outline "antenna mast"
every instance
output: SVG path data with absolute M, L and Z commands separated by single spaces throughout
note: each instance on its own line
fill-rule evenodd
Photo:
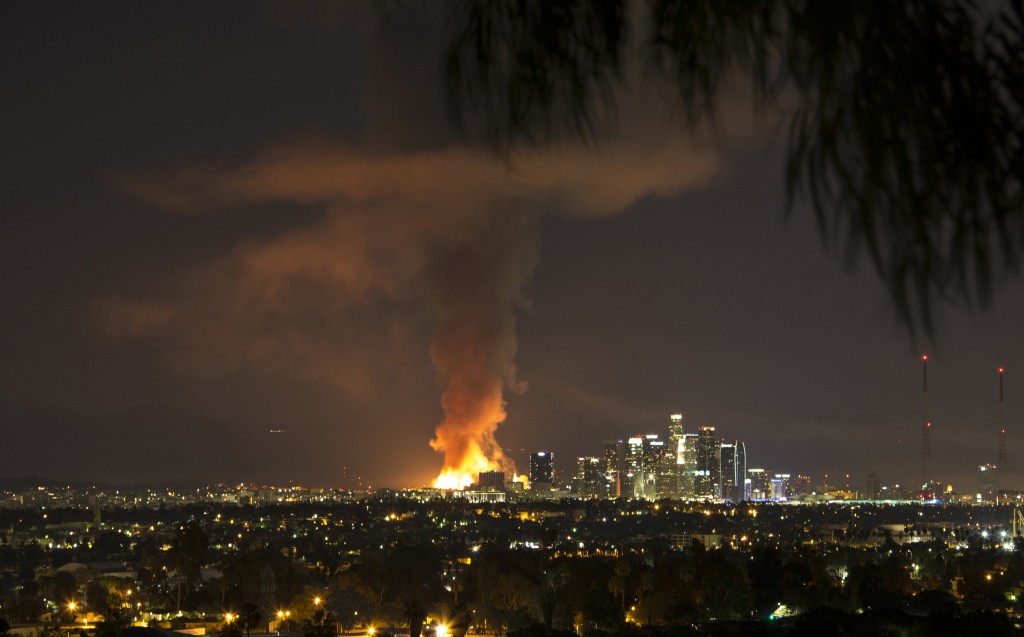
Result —
M 999 442 L 997 460 L 997 468 L 1002 469 L 1006 464 L 1006 434 L 1004 418 L 1005 417 L 1004 400 L 1004 368 L 1000 367 L 998 370 L 999 380 Z
M 928 387 L 927 366 L 928 356 L 926 354 L 922 356 L 922 376 L 923 380 L 922 399 L 922 414 L 921 447 L 922 488 L 926 488 L 926 485 L 931 482 L 931 456 L 930 433 L 931 424 L 928 419 Z

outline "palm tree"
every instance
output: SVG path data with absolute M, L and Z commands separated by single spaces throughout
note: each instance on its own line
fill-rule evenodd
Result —
M 417 598 L 411 598 L 406 601 L 404 611 L 404 616 L 408 623 L 410 637 L 419 637 L 421 636 L 426 616 L 426 611 L 423 602 Z
M 312 617 L 303 621 L 303 629 L 305 637 L 335 637 L 337 621 L 333 614 L 322 608 L 319 607 L 313 612 Z

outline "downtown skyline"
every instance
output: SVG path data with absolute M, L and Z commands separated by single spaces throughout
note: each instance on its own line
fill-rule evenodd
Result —
M 367 2 L 337 7 L 190 7 L 173 16 L 139 5 L 129 11 L 4 7 L 2 80 L 9 89 L 0 111 L 5 179 L 0 230 L 0 352 L 0 427 L 8 450 L 0 477 L 38 476 L 126 483 L 165 480 L 340 484 L 343 471 L 376 486 L 417 486 L 435 479 L 443 458 L 428 445 L 442 419 L 440 375 L 432 364 L 431 343 L 438 320 L 422 279 L 371 289 L 369 301 L 313 276 L 293 282 L 287 308 L 249 326 L 247 310 L 230 307 L 239 255 L 265 256 L 269 274 L 252 282 L 260 290 L 287 269 L 272 254 L 304 236 L 331 261 L 331 233 L 348 217 L 308 191 L 266 197 L 251 192 L 184 212 L 160 197 L 180 194 L 182 173 L 225 178 L 285 149 L 312 165 L 342 155 L 354 165 L 427 156 L 446 191 L 395 185 L 405 199 L 396 222 L 372 226 L 371 239 L 399 229 L 417 239 L 416 215 L 442 217 L 516 171 L 495 154 L 460 140 L 447 121 L 439 61 L 445 35 L 429 10 L 379 14 Z M 713 425 L 748 444 L 751 466 L 782 467 L 817 477 L 824 473 L 878 474 L 886 483 L 915 480 L 919 472 L 920 351 L 928 350 L 932 462 L 937 480 L 973 489 L 977 466 L 997 459 L 997 368 L 1006 367 L 1007 487 L 1024 486 L 1015 376 L 1024 366 L 1024 291 L 1017 278 L 1002 283 L 990 308 L 975 312 L 942 306 L 934 340 L 899 326 L 867 261 L 847 273 L 840 257 L 825 254 L 808 207 L 784 218 L 783 159 L 769 126 L 738 125 L 718 145 L 692 146 L 671 118 L 635 128 L 636 113 L 625 113 L 624 141 L 553 164 L 555 175 L 577 166 L 583 175 L 568 204 L 552 200 L 529 204 L 536 251 L 520 288 L 528 302 L 514 304 L 514 367 L 523 392 L 504 392 L 506 420 L 496 428 L 496 442 L 523 472 L 529 451 L 548 448 L 563 459 L 600 451 L 584 443 L 662 428 L 667 414 L 682 410 L 688 423 Z M 110 327 L 102 311 L 109 299 L 166 304 L 186 314 L 176 332 Z M 468 151 L 485 174 L 460 174 L 435 158 Z M 612 188 L 597 204 L 577 192 L 627 182 L 638 174 L 654 181 L 625 192 Z M 399 273 L 407 243 L 379 243 L 388 274 Z M 535 197 L 538 179 L 521 161 L 524 198 Z M 189 340 L 212 325 L 219 339 Z M 196 288 L 203 278 L 226 282 L 220 288 Z

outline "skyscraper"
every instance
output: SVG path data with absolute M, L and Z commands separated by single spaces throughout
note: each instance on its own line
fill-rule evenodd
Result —
M 719 489 L 720 498 L 727 500 L 734 500 L 736 485 L 736 445 L 724 442 L 720 444 L 720 461 L 721 479 Z
M 603 444 L 603 455 L 602 453 L 606 496 L 613 498 L 617 498 L 622 494 L 620 477 L 623 470 L 624 455 L 624 446 L 622 440 L 605 440 Z
M 734 498 L 736 501 L 751 500 L 751 482 L 748 476 L 745 443 L 741 441 L 735 441 L 735 465 L 737 489 L 737 493 Z
M 665 447 L 665 441 L 660 439 L 655 433 L 631 437 L 628 441 L 626 455 L 626 476 L 622 493 L 626 493 L 625 482 L 629 482 L 631 486 L 630 497 L 653 499 L 659 496 L 659 476 L 664 469 Z
M 720 443 L 715 434 L 715 427 L 706 425 L 699 428 L 697 446 L 695 480 L 695 497 L 702 498 L 720 498 L 719 490 L 721 477 L 720 456 Z
M 998 466 L 991 464 L 986 464 L 978 466 L 978 493 L 977 498 L 979 502 L 997 503 L 999 494 L 998 489 Z
M 868 475 L 866 483 L 866 490 L 865 497 L 869 500 L 876 500 L 880 499 L 881 489 L 881 484 L 879 476 L 875 473 L 872 473 Z
M 539 451 L 530 454 L 530 468 L 529 477 L 531 489 L 549 489 L 553 487 L 554 479 L 553 456 L 552 452 Z
M 772 473 L 761 468 L 752 468 L 748 470 L 751 487 L 751 500 L 759 501 L 771 498 L 771 479 Z
M 684 436 L 683 415 L 679 413 L 670 415 L 668 442 L 668 448 L 670 453 L 674 453 L 676 464 L 682 464 L 682 455 L 683 447 L 682 443 Z
M 572 482 L 572 492 L 582 498 L 598 498 L 606 496 L 602 458 L 594 456 L 577 457 L 577 469 Z
M 628 439 L 625 448 L 624 474 L 621 480 L 621 496 L 626 497 L 637 498 L 642 497 L 643 489 L 643 437 L 636 436 Z
M 696 496 L 697 454 L 699 435 L 694 433 L 684 434 L 681 444 L 683 448 L 682 455 L 682 463 L 680 466 L 680 480 L 679 489 L 680 497 L 692 498 Z
M 666 446 L 664 457 L 658 480 L 658 489 L 659 497 L 679 498 L 683 496 L 684 444 L 685 436 L 683 422 L 683 416 L 680 412 L 670 416 L 668 442 Z

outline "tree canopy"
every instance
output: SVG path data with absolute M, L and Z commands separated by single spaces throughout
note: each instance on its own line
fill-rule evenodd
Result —
M 985 2 L 978 0 L 876 0 L 820 3 L 807 0 L 746 0 L 722 3 L 699 0 L 650 0 L 642 11 L 624 0 L 463 0 L 454 4 L 452 38 L 446 60 L 450 104 L 457 120 L 466 132 L 481 133 L 504 153 L 521 143 L 540 145 L 567 140 L 598 142 L 612 130 L 616 105 L 630 68 L 637 67 L 669 83 L 691 126 L 714 121 L 725 86 L 738 80 L 749 87 L 756 112 L 780 117 L 786 137 L 785 181 L 791 210 L 800 199 L 811 204 L 825 245 L 852 265 L 865 252 L 890 294 L 897 317 L 907 326 L 931 332 L 936 301 L 984 308 L 998 284 L 1019 273 L 1024 231 L 1024 1 Z

